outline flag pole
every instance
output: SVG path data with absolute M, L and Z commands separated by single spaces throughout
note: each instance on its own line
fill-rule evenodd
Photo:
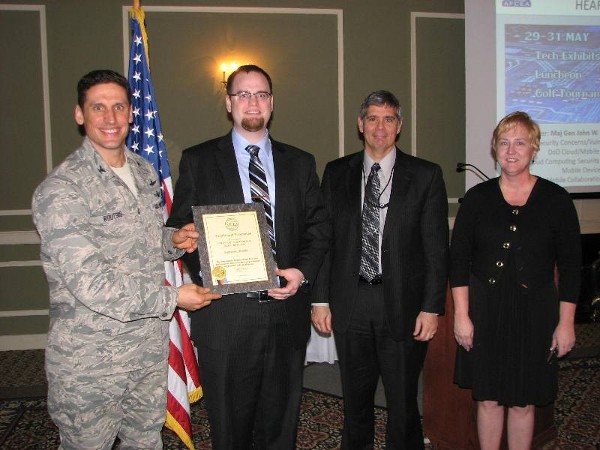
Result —
M 134 0 L 132 8 L 130 12 L 130 17 L 135 18 L 139 22 L 142 29 L 142 36 L 144 43 L 143 48 L 144 46 L 144 50 L 146 57 L 146 61 L 149 68 L 149 64 L 150 66 L 148 39 L 145 27 L 145 14 L 141 7 L 141 0 Z

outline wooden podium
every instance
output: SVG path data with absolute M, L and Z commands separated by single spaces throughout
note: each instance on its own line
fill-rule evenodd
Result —
M 431 442 L 435 450 L 479 450 L 476 426 L 476 402 L 472 399 L 470 390 L 460 388 L 452 382 L 455 361 L 456 345 L 453 332 L 453 321 L 454 309 L 450 290 L 448 290 L 445 316 L 440 317 L 439 326 L 436 336 L 430 343 L 424 366 L 423 377 L 423 399 L 424 433 Z M 540 448 L 545 443 L 555 438 L 557 433 L 554 424 L 554 404 L 536 409 L 533 448 Z M 503 439 L 502 449 L 507 449 L 505 435 Z

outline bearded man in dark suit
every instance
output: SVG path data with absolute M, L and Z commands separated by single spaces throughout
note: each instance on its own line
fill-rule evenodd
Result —
M 179 177 L 175 190 L 170 224 L 189 223 L 192 217 L 192 206 L 239 204 L 268 198 L 265 213 L 273 231 L 272 241 L 280 287 L 265 291 L 226 295 L 218 304 L 214 303 L 201 314 L 191 314 L 191 336 L 198 350 L 198 358 L 214 450 L 255 448 L 279 450 L 294 449 L 302 386 L 302 375 L 306 346 L 310 333 L 310 280 L 314 281 L 327 249 L 330 234 L 327 213 L 319 187 L 314 156 L 299 149 L 273 140 L 267 129 L 273 108 L 272 82 L 268 73 L 256 65 L 243 65 L 230 75 L 227 82 L 226 108 L 233 122 L 233 128 L 229 134 L 187 149 L 182 154 Z M 191 277 L 197 284 L 202 284 L 198 255 L 193 253 L 185 261 Z M 250 162 L 258 159 L 264 179 L 261 194 L 257 197 Z
M 443 314 L 447 285 L 448 246 L 447 197 L 441 169 L 437 165 L 404 153 L 394 144 L 402 128 L 402 110 L 396 97 L 388 91 L 377 91 L 369 95 L 362 104 L 357 125 L 364 138 L 364 150 L 328 163 L 323 177 L 322 188 L 329 210 L 332 226 L 331 244 L 313 290 L 313 324 L 322 333 L 334 332 L 339 359 L 344 399 L 344 423 L 342 449 L 373 449 L 374 429 L 374 395 L 379 377 L 383 380 L 388 412 L 386 449 L 422 449 L 424 445 L 417 400 L 418 380 L 427 350 L 427 343 L 436 333 L 439 314 Z

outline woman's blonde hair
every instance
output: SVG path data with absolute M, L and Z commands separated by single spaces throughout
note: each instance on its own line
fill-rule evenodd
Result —
M 494 130 L 491 143 L 492 153 L 495 156 L 497 145 L 497 141 L 500 135 L 520 124 L 524 126 L 528 131 L 530 143 L 534 149 L 535 152 L 539 151 L 540 145 L 541 134 L 539 126 L 526 112 L 516 111 L 507 115 L 502 119 L 500 121 Z

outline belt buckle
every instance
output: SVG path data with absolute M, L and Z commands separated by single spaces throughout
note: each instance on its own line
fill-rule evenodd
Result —
M 264 290 L 260 291 L 254 291 L 250 292 L 247 294 L 247 298 L 254 300 L 255 300 L 260 304 L 269 303 L 273 301 L 275 299 L 270 298 L 268 295 L 268 291 Z
M 264 290 L 262 291 L 258 291 L 258 303 L 262 304 L 263 303 L 268 303 L 272 301 L 272 300 L 268 295 L 268 291 Z

